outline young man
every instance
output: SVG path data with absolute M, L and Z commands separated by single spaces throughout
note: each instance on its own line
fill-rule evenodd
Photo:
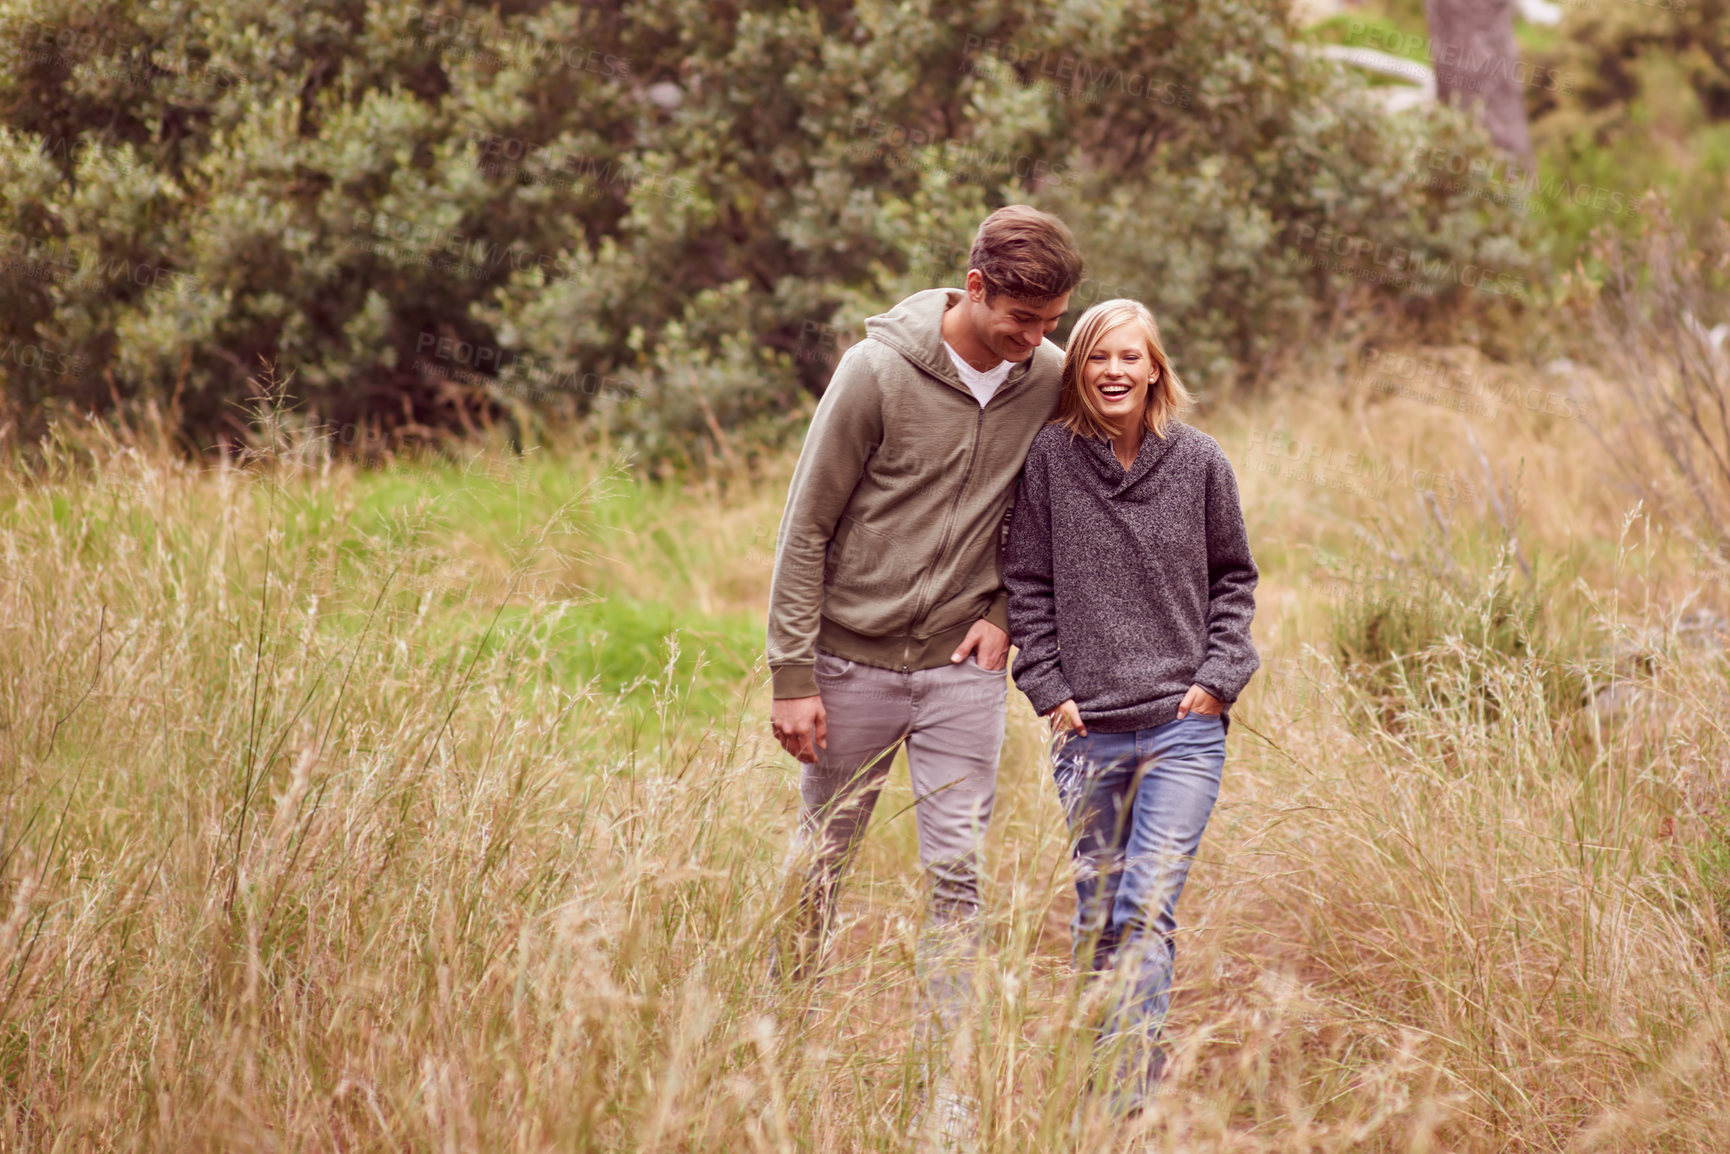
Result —
M 1044 338 L 1063 316 L 1083 266 L 1072 237 L 1056 216 L 1013 205 L 988 216 L 973 241 L 965 290 L 930 289 L 867 321 L 867 336 L 845 353 L 816 411 L 794 474 L 780 530 L 768 618 L 768 661 L 773 673 L 772 728 L 777 739 L 800 763 L 799 915 L 778 967 L 790 977 L 808 972 L 829 920 L 841 871 L 864 830 L 898 746 L 906 742 L 921 855 L 933 892 L 919 963 L 925 1007 L 943 1031 L 954 1026 L 964 1004 L 978 891 L 978 849 L 992 812 L 1005 715 L 1008 604 L 1000 566 L 1001 538 L 1019 472 L 1033 437 L 1056 410 L 1062 352 Z

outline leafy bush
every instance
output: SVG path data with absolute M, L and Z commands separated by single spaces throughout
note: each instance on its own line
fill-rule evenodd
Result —
M 267 361 L 293 382 L 302 421 L 399 440 L 488 425 L 593 417 L 649 455 L 677 459 L 699 442 L 726 456 L 735 429 L 773 437 L 822 384 L 861 320 L 907 290 L 957 278 L 973 226 L 987 209 L 1016 199 L 1070 216 L 1096 268 L 1078 303 L 1121 293 L 1145 298 L 1161 312 L 1191 376 L 1222 381 L 1296 343 L 1309 325 L 1376 299 L 1422 312 L 1469 299 L 1499 307 L 1524 278 L 1514 225 L 1487 201 L 1426 179 L 1423 151 L 1477 155 L 1485 145 L 1449 113 L 1389 120 L 1353 81 L 1295 49 L 1285 8 L 1271 0 L 1112 7 L 1022 0 L 977 11 L 963 27 L 917 6 L 829 2 L 791 9 L 758 1 L 701 12 L 670 2 L 493 6 L 328 0 L 309 8 L 260 3 L 21 0 L 0 21 L 9 66 L 0 77 L 0 229 L 9 265 L 0 281 L 0 421 L 30 435 L 56 408 L 155 410 L 193 446 L 247 437 L 243 401 Z
M 1546 213 L 1556 259 L 1564 266 L 1589 253 L 1591 232 L 1602 227 L 1629 234 L 1638 232 L 1646 216 L 1640 197 L 1650 185 L 1665 191 L 1674 220 L 1696 236 L 1730 212 L 1725 176 L 1730 175 L 1730 10 L 1723 0 L 1664 0 L 1660 3 L 1565 5 L 1560 33 L 1549 48 L 1534 55 L 1533 65 L 1566 78 L 1566 83 L 1534 92 L 1532 137 L 1544 160 L 1538 200 Z

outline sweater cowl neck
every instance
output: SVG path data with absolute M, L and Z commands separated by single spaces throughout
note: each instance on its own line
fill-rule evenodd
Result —
M 1087 446 L 1087 457 L 1103 482 L 1113 490 L 1113 496 L 1123 492 L 1151 471 L 1181 437 L 1185 426 L 1174 419 L 1167 425 L 1165 438 L 1160 438 L 1149 432 L 1145 433 L 1136 457 L 1130 468 L 1126 471 L 1116 457 L 1110 440 L 1103 437 L 1081 436 L 1076 439 Z

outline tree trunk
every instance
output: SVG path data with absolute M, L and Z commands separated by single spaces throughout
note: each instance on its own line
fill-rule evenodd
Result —
M 1531 67 L 1519 60 L 1513 29 L 1514 0 L 1424 0 L 1439 100 L 1477 112 L 1495 144 L 1505 151 L 1525 159 L 1531 156 L 1524 97 L 1525 84 L 1534 79 Z

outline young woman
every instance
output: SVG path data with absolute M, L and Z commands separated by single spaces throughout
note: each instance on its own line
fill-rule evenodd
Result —
M 1090 308 L 1074 327 L 1063 365 L 1058 416 L 1035 437 L 1023 471 L 1005 558 L 1015 683 L 1053 727 L 1053 776 L 1073 835 L 1078 905 L 1073 930 L 1077 970 L 1115 978 L 1100 1043 L 1111 1060 L 1112 1097 L 1121 1108 L 1137 1109 L 1163 1072 L 1165 1057 L 1157 1042 L 1169 1002 L 1174 956 L 1175 908 L 1216 798 L 1224 762 L 1227 712 L 1260 663 L 1249 635 L 1257 580 L 1232 467 L 1214 439 L 1176 419 L 1189 396 L 1167 360 L 1154 318 L 1140 302 L 1113 299 Z

